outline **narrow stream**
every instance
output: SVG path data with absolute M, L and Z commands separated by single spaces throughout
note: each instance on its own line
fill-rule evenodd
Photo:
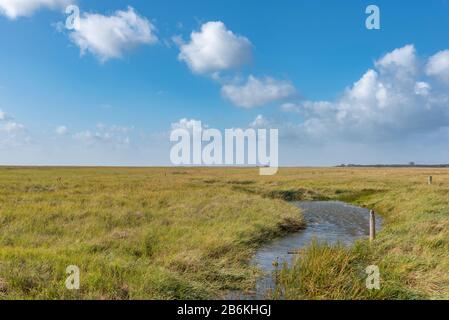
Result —
M 274 270 L 273 262 L 278 260 L 280 264 L 284 261 L 291 263 L 294 256 L 288 252 L 296 251 L 310 244 L 314 238 L 315 239 L 329 243 L 334 244 L 339 242 L 346 245 L 351 245 L 358 239 L 365 237 L 369 235 L 369 210 L 344 203 L 336 201 L 302 201 L 292 203 L 301 208 L 307 225 L 306 229 L 273 242 L 260 249 L 255 255 L 251 263 L 263 271 L 266 275 L 259 279 L 256 285 L 255 292 L 248 294 L 238 295 L 237 299 L 262 299 L 266 298 L 266 292 L 274 286 L 272 274 Z M 380 231 L 381 221 L 380 217 L 376 217 L 376 229 Z

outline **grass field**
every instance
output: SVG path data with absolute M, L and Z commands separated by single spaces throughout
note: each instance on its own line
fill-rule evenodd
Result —
M 260 273 L 248 265 L 249 258 L 262 243 L 305 226 L 297 208 L 289 204 L 287 200 L 316 199 L 337 199 L 376 209 L 384 218 L 384 228 L 373 245 L 361 241 L 351 248 L 313 244 L 291 268 L 281 268 L 277 277 L 277 290 L 271 294 L 273 298 L 300 299 L 449 299 L 449 171 L 444 169 L 357 169 L 349 168 L 315 169 L 281 169 L 278 175 L 261 177 L 255 169 L 143 168 L 4 168 L 0 169 L 0 299 L 141 299 L 214 298 L 224 296 L 228 290 L 249 290 Z M 381 291 L 372 292 L 365 289 L 365 268 L 373 263 L 381 269 Z M 65 289 L 66 269 L 68 265 L 77 265 L 81 270 L 81 289 L 76 292 Z M 434 185 L 427 185 L 428 175 L 434 176 Z

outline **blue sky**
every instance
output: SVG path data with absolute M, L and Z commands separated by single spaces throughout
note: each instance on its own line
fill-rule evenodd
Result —
M 273 1 L 137 1 L 33 0 L 26 6 L 15 0 L 0 0 L 0 149 L 0 164 L 169 165 L 169 132 L 172 125 L 183 119 L 195 119 L 216 128 L 270 127 L 279 129 L 281 138 L 280 163 L 286 165 L 331 165 L 340 163 L 449 162 L 449 31 L 449 0 L 417 1 Z M 81 12 L 81 31 L 63 29 L 67 15 L 63 11 L 70 2 L 78 5 Z M 381 30 L 367 30 L 365 9 L 370 3 L 380 7 Z M 207 40 L 216 43 L 205 56 L 195 56 L 196 48 L 208 45 Z M 122 38 L 111 39 L 106 22 L 123 31 Z

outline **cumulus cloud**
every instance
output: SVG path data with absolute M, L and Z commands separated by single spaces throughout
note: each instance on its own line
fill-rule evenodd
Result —
M 30 16 L 39 10 L 44 8 L 54 10 L 62 9 L 75 1 L 72 0 L 0 0 L 0 13 L 1 13 L 11 19 L 16 19 L 20 17 Z
M 200 31 L 191 33 L 191 40 L 187 43 L 183 43 L 179 37 L 174 39 L 180 48 L 179 60 L 184 61 L 194 73 L 209 73 L 236 68 L 252 60 L 252 47 L 251 43 L 246 37 L 238 35 L 227 29 L 224 23 L 220 21 L 214 21 L 203 24 Z
M 387 70 L 392 70 L 396 72 L 401 71 L 401 72 L 406 71 L 411 72 L 415 71 L 417 66 L 417 60 L 415 46 L 410 44 L 403 47 L 396 49 L 389 53 L 388 53 L 376 62 L 376 66 L 380 69 Z
M 387 54 L 375 63 L 375 68 L 367 70 L 364 75 L 345 90 L 339 99 L 332 101 L 305 101 L 281 105 L 281 110 L 288 112 L 296 112 L 300 114 L 303 121 L 296 124 L 288 123 L 276 123 L 280 126 L 294 127 L 297 137 L 304 140 L 312 139 L 319 141 L 340 139 L 347 141 L 399 140 L 409 136 L 424 134 L 449 127 L 449 93 L 447 87 L 433 85 L 433 79 L 425 76 L 429 73 L 429 64 L 442 58 L 433 56 L 429 60 L 426 68 L 423 67 L 416 55 L 414 46 L 408 45 Z
M 296 93 L 295 87 L 290 82 L 267 77 L 259 79 L 251 75 L 244 84 L 227 84 L 222 87 L 222 96 L 227 99 L 237 106 L 247 108 L 257 107 L 288 98 Z
M 158 39 L 155 33 L 155 26 L 147 19 L 139 15 L 131 6 L 125 11 L 120 9 L 110 16 L 92 13 L 85 13 L 80 17 L 78 27 L 69 34 L 70 40 L 79 47 L 82 55 L 89 51 L 102 62 L 115 58 L 121 58 L 125 52 L 141 45 L 158 43 Z
M 437 53 L 429 59 L 426 68 L 427 75 L 431 76 L 435 76 L 447 82 L 449 82 L 449 50 L 445 50 Z

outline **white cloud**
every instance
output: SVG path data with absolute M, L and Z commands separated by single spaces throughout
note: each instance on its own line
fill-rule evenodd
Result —
M 158 39 L 155 33 L 155 26 L 147 19 L 139 15 L 131 6 L 126 11 L 118 10 L 114 15 L 108 16 L 91 13 L 84 13 L 80 18 L 78 28 L 70 33 L 70 40 L 80 48 L 81 54 L 89 52 L 96 56 L 102 63 L 113 58 L 121 58 L 125 52 L 140 45 L 157 43 Z
M 59 126 L 55 129 L 55 133 L 58 135 L 66 135 L 68 132 L 68 128 L 66 126 L 62 125 L 60 126 Z
M 101 145 L 108 145 L 119 148 L 126 147 L 131 144 L 131 140 L 130 133 L 135 129 L 132 127 L 127 127 L 123 126 L 98 124 L 95 130 L 87 130 L 78 132 L 73 135 L 74 139 L 83 143 L 88 146 Z
M 0 110 L 0 149 L 7 148 L 13 148 L 21 146 L 30 142 L 31 140 L 29 136 L 27 135 L 27 131 L 24 125 L 15 121 L 13 117 Z
M 238 67 L 252 60 L 252 46 L 250 41 L 245 37 L 238 35 L 227 29 L 223 22 L 217 21 L 203 24 L 200 32 L 192 32 L 190 42 L 186 43 L 182 43 L 179 37 L 173 39 L 180 47 L 179 59 L 186 62 L 190 69 L 196 73 L 212 73 L 218 71 L 226 70 Z
M 289 81 L 277 80 L 270 77 L 259 79 L 253 76 L 249 76 L 247 81 L 244 85 L 234 84 L 227 84 L 222 87 L 222 95 L 234 104 L 234 105 L 246 108 L 250 108 L 264 105 L 291 97 L 297 92 L 294 87 Z
M 302 107 L 298 104 L 289 102 L 287 103 L 285 103 L 280 106 L 281 111 L 291 113 L 296 113 L 300 112 L 301 108 Z
M 417 66 L 417 62 L 416 51 L 414 45 L 406 45 L 406 46 L 396 49 L 391 52 L 387 54 L 376 62 L 376 67 L 383 71 L 392 71 L 396 73 L 400 70 L 399 75 L 401 75 L 404 73 L 411 73 L 415 72 Z
M 8 119 L 9 117 L 7 114 L 0 109 L 0 121 L 4 121 Z
M 193 128 L 195 123 L 199 122 L 197 121 L 199 120 L 191 119 L 184 118 L 182 119 L 181 119 L 177 122 L 171 124 L 171 129 L 173 130 L 180 129 L 184 129 L 189 130 Z
M 17 122 L 15 122 L 13 117 L 9 115 L 5 112 L 0 109 L 0 130 L 9 134 L 15 134 L 21 132 L 25 130 L 25 126 Z
M 16 19 L 20 17 L 29 16 L 33 14 L 37 11 L 44 8 L 54 10 L 62 9 L 75 1 L 71 0 L 0 0 L 0 13 L 1 13 L 11 19 Z
M 209 126 L 207 124 L 203 124 L 200 120 L 191 119 L 183 118 L 176 122 L 172 123 L 171 124 L 171 130 L 184 129 L 189 131 L 191 133 L 195 126 L 199 126 L 200 123 L 202 129 L 207 129 Z
M 415 87 L 415 94 L 419 95 L 426 96 L 428 95 L 431 89 L 431 87 L 428 82 L 419 81 L 421 82 L 416 82 Z
M 24 125 L 21 124 L 13 121 L 7 121 L 2 127 L 1 129 L 6 132 L 10 134 L 15 134 L 24 131 L 25 129 Z
M 276 125 L 288 127 L 289 132 L 294 126 L 297 137 L 305 141 L 312 139 L 319 141 L 337 140 L 346 141 L 384 141 L 405 139 L 406 137 L 438 131 L 443 128 L 449 128 L 449 92 L 444 87 L 432 85 L 432 79 L 425 79 L 426 73 L 417 57 L 413 46 L 409 45 L 392 51 L 377 61 L 374 69 L 370 69 L 357 81 L 345 90 L 339 99 L 332 101 L 306 101 L 294 104 L 284 104 L 280 109 L 289 112 L 297 112 L 301 114 L 303 121 L 296 124 L 289 122 Z M 428 60 L 433 61 L 435 56 Z
M 445 50 L 437 53 L 429 59 L 426 68 L 427 75 L 431 76 L 435 76 L 438 77 L 443 80 L 449 82 L 449 50 Z
M 254 121 L 249 124 L 249 127 L 254 128 L 264 128 L 268 126 L 269 124 L 266 118 L 262 115 L 258 115 L 254 120 Z
M 176 45 L 180 47 L 185 44 L 185 43 L 181 35 L 175 35 L 171 37 L 171 41 Z

